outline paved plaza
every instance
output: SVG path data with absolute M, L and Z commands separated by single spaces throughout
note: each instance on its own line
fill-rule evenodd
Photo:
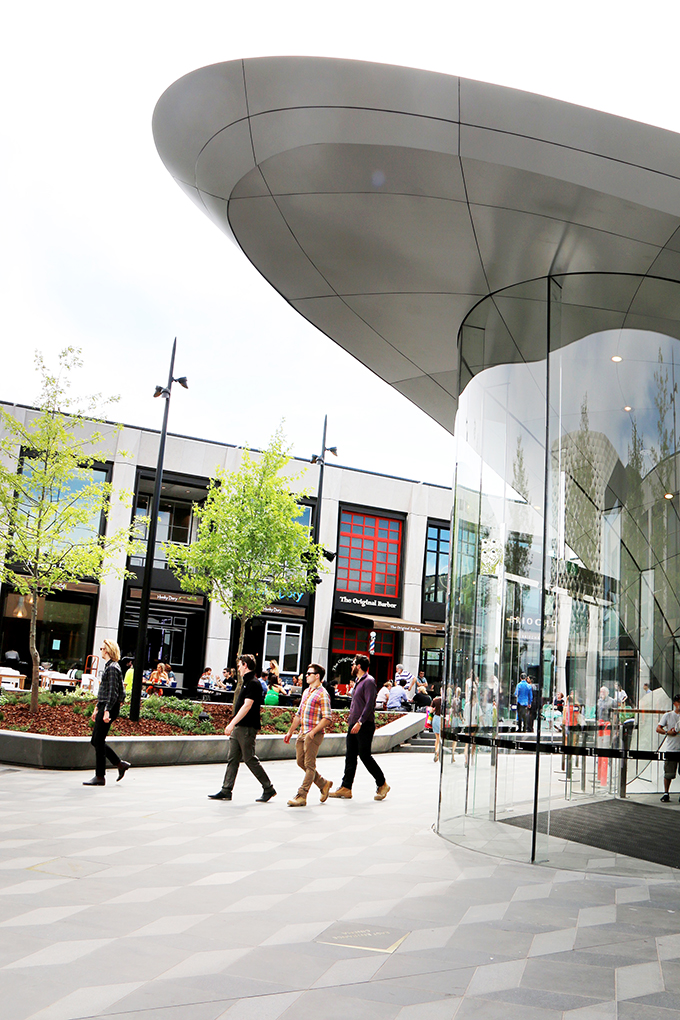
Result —
M 208 801 L 207 794 L 219 788 L 222 770 L 215 766 L 133 769 L 119 785 L 111 772 L 107 788 L 83 788 L 84 774 L 0 768 L 0 999 L 2 1020 L 56 1020 L 108 1016 L 129 1020 L 349 1020 L 472 1020 L 670 1020 L 680 1005 L 680 889 L 675 872 L 649 878 L 555 869 L 505 861 L 447 843 L 433 833 L 438 772 L 429 755 L 390 754 L 380 757 L 392 790 L 385 802 L 375 803 L 370 778 L 360 769 L 352 801 L 319 802 L 314 791 L 306 810 L 285 807 L 300 780 L 294 761 L 266 763 L 279 794 L 270 804 L 254 803 L 260 788 L 247 773 L 239 775 L 232 803 Z M 323 759 L 323 773 L 339 783 L 342 760 Z

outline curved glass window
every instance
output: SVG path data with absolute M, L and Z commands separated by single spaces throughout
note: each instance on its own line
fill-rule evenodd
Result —
M 460 381 L 448 636 L 439 832 L 448 838 L 500 855 L 582 868 L 593 856 L 592 847 L 615 854 L 623 851 L 593 841 L 596 826 L 587 825 L 611 801 L 657 802 L 663 789 L 665 749 L 655 727 L 671 706 L 675 675 L 680 689 L 680 408 L 676 407 L 680 377 L 680 283 L 627 275 L 581 274 L 531 281 L 486 298 L 468 316 L 460 332 Z M 585 824 L 583 838 L 573 834 Z

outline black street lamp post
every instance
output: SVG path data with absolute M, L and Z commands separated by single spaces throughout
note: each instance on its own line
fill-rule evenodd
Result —
M 172 383 L 176 382 L 188 389 L 187 377 L 173 378 L 176 347 L 176 337 L 173 343 L 168 381 L 167 387 L 156 386 L 154 397 L 163 397 L 165 401 L 162 429 L 160 439 L 150 518 L 148 530 L 146 554 L 140 605 L 140 610 L 134 666 L 134 674 L 130 707 L 130 719 L 134 721 L 139 720 L 143 675 L 146 657 L 146 643 L 153 568 L 160 499 L 162 484 L 162 477 Z
M 325 464 L 325 453 L 330 452 L 337 457 L 337 446 L 326 447 L 327 429 L 327 415 L 325 415 L 324 420 L 321 454 L 311 456 L 311 464 L 319 463 L 319 473 L 316 504 L 313 521 L 312 534 L 312 539 L 315 544 L 319 544 Z M 315 608 L 316 591 L 312 590 L 307 611 L 307 619 L 308 623 L 303 644 L 303 670 L 311 658 L 313 639 L 313 631 Z M 335 554 L 324 552 L 325 557 L 331 561 L 335 558 Z

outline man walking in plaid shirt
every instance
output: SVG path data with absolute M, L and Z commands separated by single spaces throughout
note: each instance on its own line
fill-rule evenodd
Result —
M 296 743 L 296 758 L 298 766 L 306 773 L 296 796 L 288 802 L 288 806 L 295 807 L 306 806 L 308 792 L 313 782 L 319 787 L 321 804 L 326 801 L 333 784 L 322 777 L 316 769 L 316 759 L 324 734 L 325 729 L 332 721 L 329 695 L 321 685 L 326 671 L 320 664 L 313 663 L 309 665 L 306 675 L 308 686 L 304 693 L 297 713 L 291 723 L 289 730 L 284 737 L 284 742 L 289 744 L 292 734 L 300 727 Z

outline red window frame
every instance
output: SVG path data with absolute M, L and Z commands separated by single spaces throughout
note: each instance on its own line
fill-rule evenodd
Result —
M 337 627 L 333 627 L 332 648 L 332 653 L 342 653 L 350 655 L 359 654 L 368 654 L 369 646 L 369 634 L 367 630 L 348 627 Z M 381 655 L 394 656 L 394 633 L 389 631 L 376 631 L 375 655 Z
M 352 511 L 341 511 L 338 550 L 338 559 L 335 590 L 396 598 L 399 590 L 402 532 L 402 521 L 367 513 L 356 513 Z

